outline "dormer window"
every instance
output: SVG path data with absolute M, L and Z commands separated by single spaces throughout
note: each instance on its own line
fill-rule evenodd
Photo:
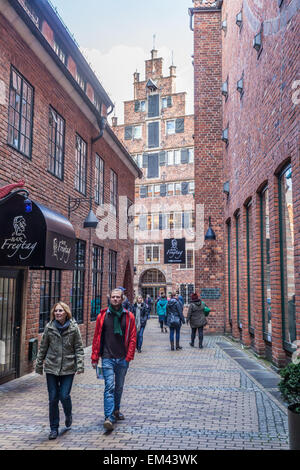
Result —
M 146 88 L 153 92 L 157 90 L 158 90 L 158 88 L 155 82 L 151 79 L 149 79 L 146 85 Z
M 66 54 L 63 49 L 61 45 L 57 40 L 55 37 L 54 41 L 53 48 L 56 53 L 62 62 L 66 65 Z
M 76 73 L 76 80 L 79 85 L 82 89 L 82 90 L 86 91 L 86 82 L 84 78 L 83 77 L 83 76 L 80 71 L 77 70 Z

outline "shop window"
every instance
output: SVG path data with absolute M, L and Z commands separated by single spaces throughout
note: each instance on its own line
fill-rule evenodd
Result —
M 270 226 L 269 203 L 269 191 L 267 186 L 262 192 L 260 196 L 260 209 L 261 231 L 261 257 L 262 279 L 262 306 L 264 339 L 271 342 L 272 338 L 272 323 L 271 300 L 271 291 L 270 268 Z
M 61 288 L 61 270 L 41 270 L 40 300 L 39 323 L 39 332 L 43 332 L 46 325 L 50 319 L 50 313 L 53 306 L 60 300 Z
M 49 146 L 48 165 L 48 169 L 53 175 L 62 180 L 63 179 L 64 161 L 65 135 L 65 122 L 63 118 L 51 107 L 49 109 Z
M 8 115 L 8 144 L 10 145 L 27 157 L 31 158 L 32 148 L 33 107 L 33 88 L 12 66 L 11 70 Z
M 76 251 L 75 268 L 73 272 L 73 280 L 72 285 L 71 298 L 72 314 L 75 319 L 79 324 L 83 323 L 84 301 L 84 294 L 85 272 L 85 265 L 86 245 L 85 241 L 77 240 L 76 245 Z
M 292 168 L 290 164 L 281 174 L 279 178 L 279 209 L 280 231 L 281 271 L 281 290 L 282 306 L 283 338 L 285 346 L 289 347 L 296 339 L 296 322 L 295 299 L 295 275 L 294 258 L 295 236 L 294 230 L 293 203 Z
M 103 272 L 103 247 L 93 245 L 93 258 L 92 281 L 92 290 L 91 313 L 91 319 L 92 321 L 96 320 L 99 313 L 100 313 L 102 302 L 102 294 Z

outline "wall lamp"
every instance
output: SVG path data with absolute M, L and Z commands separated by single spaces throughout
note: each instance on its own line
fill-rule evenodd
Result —
M 226 144 L 227 145 L 229 141 L 228 136 L 228 129 L 229 131 L 228 126 L 227 128 L 223 130 L 222 135 L 222 142 L 223 140 Z
M 216 237 L 215 233 L 211 227 L 211 217 L 209 217 L 209 227 L 205 235 L 205 240 L 208 241 L 215 240 L 216 238 Z
M 71 212 L 76 211 L 82 202 L 87 201 L 89 201 L 90 205 L 90 209 L 88 214 L 84 221 L 83 226 L 85 228 L 96 228 L 98 224 L 99 221 L 95 215 L 92 209 L 92 205 L 93 197 L 83 198 L 73 198 L 69 196 L 68 201 L 68 218 L 70 219 Z
M 239 28 L 241 28 L 243 20 L 242 22 L 242 11 L 240 11 L 236 16 L 236 24 L 237 24 Z
M 221 28 L 224 32 L 225 34 L 227 31 L 227 20 L 225 20 L 227 19 L 223 20 L 221 27 Z
M 237 91 L 240 93 L 241 97 L 243 96 L 244 92 L 243 77 L 241 79 L 237 81 Z
M 259 52 L 262 46 L 262 35 L 260 31 L 257 35 L 255 35 L 253 43 L 253 47 L 255 48 L 257 52 Z
M 222 85 L 221 91 L 223 96 L 227 99 L 228 97 L 228 78 Z
M 27 213 L 31 213 L 32 211 L 32 202 L 29 198 L 29 194 L 28 190 L 24 189 L 18 189 L 9 193 L 4 197 L 0 199 L 0 205 L 4 204 L 5 202 L 9 200 L 17 194 L 19 194 L 23 196 L 24 198 L 24 211 Z

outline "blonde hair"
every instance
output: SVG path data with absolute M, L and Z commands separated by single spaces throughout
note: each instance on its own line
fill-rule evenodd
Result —
M 63 302 L 60 301 L 56 303 L 51 310 L 50 316 L 50 320 L 53 320 L 55 318 L 54 311 L 58 305 L 62 307 L 66 313 L 67 314 L 67 318 L 70 319 L 72 318 L 72 314 L 69 306 Z

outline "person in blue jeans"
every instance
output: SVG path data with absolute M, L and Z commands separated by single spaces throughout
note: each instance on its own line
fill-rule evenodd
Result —
M 102 371 L 105 383 L 104 394 L 104 412 L 105 416 L 104 427 L 105 431 L 113 431 L 116 420 L 122 420 L 126 417 L 120 412 L 120 407 L 122 395 L 126 374 L 128 370 L 129 363 L 134 357 L 136 345 L 136 333 L 135 318 L 133 314 L 125 309 L 122 304 L 124 298 L 123 291 L 119 289 L 114 289 L 111 293 L 109 307 L 102 310 L 97 318 L 92 347 L 92 353 L 91 357 L 92 367 L 96 369 L 100 356 L 102 359 Z
M 136 326 L 137 332 L 137 351 L 141 354 L 141 350 L 143 341 L 143 336 L 147 321 L 148 317 L 148 312 L 147 305 L 143 302 L 143 298 L 140 294 L 136 299 L 132 307 L 132 311 L 135 317 Z
M 84 351 L 79 328 L 75 320 L 72 319 L 71 311 L 68 305 L 62 302 L 57 302 L 51 310 L 50 321 L 45 327 L 44 333 L 42 338 L 36 363 L 35 371 L 42 375 L 45 370 L 49 400 L 49 412 L 50 430 L 49 439 L 52 440 L 58 438 L 59 422 L 59 401 L 61 401 L 65 416 L 65 425 L 68 430 L 72 424 L 72 404 L 70 395 L 75 373 L 78 374 L 84 372 Z
M 166 323 L 169 327 L 170 331 L 170 338 L 171 350 L 174 350 L 174 334 L 176 331 L 176 350 L 182 349 L 179 343 L 180 341 L 180 331 L 181 325 L 185 323 L 185 319 L 183 315 L 183 309 L 180 301 L 176 299 L 176 293 L 171 293 L 171 299 L 168 301 L 166 309 Z

